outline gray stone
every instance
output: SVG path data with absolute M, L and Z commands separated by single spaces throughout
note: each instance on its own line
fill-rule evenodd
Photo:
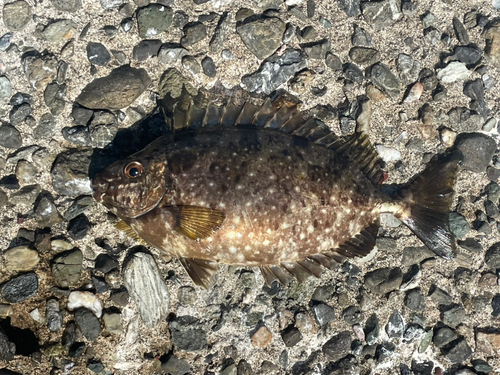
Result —
M 380 53 L 376 49 L 364 47 L 353 47 L 349 52 L 349 57 L 355 64 L 363 66 L 368 66 L 380 61 Z
M 7 77 L 2 76 L 1 78 L 0 76 L 0 99 L 10 98 L 10 97 L 12 93 L 12 85 L 10 81 Z
M 144 92 L 151 82 L 150 78 L 144 69 L 134 69 L 127 64 L 112 71 L 108 76 L 100 78 L 94 80 L 86 86 L 76 100 L 80 104 L 85 107 L 93 109 L 119 109 L 127 107 Z
M 387 94 L 393 99 L 398 99 L 400 92 L 400 86 L 399 79 L 393 74 L 388 66 L 382 63 L 377 63 L 371 67 L 370 71 L 368 75 L 374 85 Z
M 352 35 L 351 36 L 351 41 L 353 45 L 353 46 L 362 47 L 373 47 L 373 44 L 372 39 L 370 35 L 365 29 L 360 27 L 355 24 L 354 25 L 354 30 Z
M 198 351 L 207 347 L 207 333 L 203 330 L 199 320 L 190 316 L 180 316 L 170 323 L 169 327 L 171 334 L 172 342 L 178 350 L 184 350 L 190 352 Z
M 342 316 L 342 317 L 348 324 L 353 325 L 358 324 L 362 322 L 364 318 L 364 315 L 358 306 L 350 306 L 343 311 Z
M 439 329 L 438 329 L 433 337 L 433 342 L 436 347 L 441 348 L 458 338 L 458 336 L 456 332 L 452 329 L 448 327 L 443 327 Z
M 320 41 L 300 45 L 302 49 L 310 59 L 325 59 L 327 53 L 329 52 L 330 48 L 330 42 L 328 39 L 324 39 Z
M 168 358 L 166 362 L 161 365 L 162 370 L 169 374 L 174 375 L 183 375 L 191 373 L 191 367 L 188 361 L 184 358 L 180 359 L 176 356 L 172 354 Z
M 48 84 L 44 92 L 44 99 L 45 103 L 49 108 L 51 112 L 54 116 L 61 114 L 64 109 L 66 102 L 66 94 L 67 88 L 66 84 L 59 85 L 55 82 Z
M 16 149 L 22 146 L 22 137 L 20 132 L 13 126 L 8 124 L 3 124 L 5 125 L 0 126 L 0 146 L 11 149 Z
M 62 134 L 65 140 L 79 146 L 91 146 L 92 142 L 90 135 L 89 130 L 87 126 L 75 126 L 73 127 L 66 127 L 61 130 Z
M 459 40 L 460 44 L 467 45 L 470 43 L 470 39 L 468 33 L 463 24 L 457 17 L 453 17 L 453 27 L 458 40 Z
M 45 85 L 55 79 L 57 72 L 57 60 L 49 55 L 42 57 L 37 54 L 30 54 L 23 58 L 22 61 L 23 69 L 29 82 L 33 88 L 39 90 L 45 87 Z
M 231 29 L 231 16 L 228 12 L 224 12 L 221 17 L 216 28 L 212 37 L 209 44 L 210 51 L 212 54 L 216 54 L 224 48 L 226 44 L 226 40 Z
M 86 49 L 87 53 L 87 57 L 90 63 L 94 65 L 101 66 L 105 66 L 109 63 L 111 59 L 111 55 L 103 44 L 94 42 L 88 42 Z
M 453 328 L 455 328 L 466 320 L 466 313 L 465 309 L 461 306 L 456 305 L 450 309 L 445 311 L 442 313 L 442 317 L 443 323 Z
M 278 18 L 272 17 L 268 18 L 260 18 L 252 20 L 237 26 L 236 29 L 246 47 L 256 56 L 260 59 L 264 59 L 273 54 L 278 48 L 281 45 L 284 32 L 286 28 L 286 24 Z
M 322 351 L 329 360 L 334 362 L 348 355 L 350 351 L 352 339 L 351 338 L 351 333 L 348 331 L 344 331 L 334 336 L 329 340 L 322 346 Z
M 330 52 L 329 51 L 326 55 L 325 60 L 325 64 L 331 69 L 335 71 L 339 71 L 342 70 L 342 62 L 338 56 Z
M 182 66 L 190 73 L 194 76 L 197 77 L 201 72 L 201 66 L 197 59 L 193 56 L 184 56 L 182 59 Z
M 403 276 L 400 268 L 388 268 L 383 268 L 370 272 L 365 275 L 365 284 L 368 289 L 373 293 L 378 294 L 385 294 L 397 289 L 398 289 L 401 284 Z
M 485 262 L 488 267 L 493 270 L 500 269 L 500 242 L 492 245 L 487 251 L 485 255 Z
M 472 354 L 472 350 L 469 346 L 464 338 L 462 338 L 450 344 L 452 347 L 447 347 L 445 351 L 444 348 L 442 351 L 445 358 L 452 363 L 461 363 L 467 360 Z
M 83 213 L 74 218 L 68 223 L 67 230 L 71 237 L 76 240 L 79 240 L 84 238 L 90 228 L 90 223 L 88 219 Z
M 27 117 L 31 115 L 32 111 L 32 109 L 31 105 L 27 103 L 23 103 L 22 105 L 16 106 L 10 111 L 9 118 L 10 123 L 14 126 L 20 125 L 21 124 L 25 121 Z
M 443 290 L 437 287 L 434 287 L 430 293 L 429 294 L 429 295 L 434 301 L 440 305 L 450 305 L 453 301 L 452 297 L 447 293 Z
M 53 277 L 58 285 L 64 288 L 78 286 L 82 270 L 83 253 L 77 249 L 58 254 L 53 259 L 51 268 Z
M 11 39 L 14 34 L 11 32 L 9 32 L 0 37 L 0 52 L 5 52 L 11 45 Z
M 137 305 L 143 321 L 147 326 L 152 328 L 165 318 L 169 310 L 169 296 L 167 287 L 154 260 L 151 255 L 144 253 L 135 253 L 124 267 L 123 274 L 124 284 Z
M 265 93 L 267 95 L 278 88 L 289 80 L 297 72 L 307 68 L 308 64 L 307 60 L 300 50 L 287 49 L 281 56 L 274 55 L 263 63 L 259 69 L 259 70 L 249 75 L 242 77 L 242 82 L 247 88 L 249 92 Z
M 475 64 L 480 61 L 483 54 L 482 50 L 476 46 L 456 46 L 454 50 L 454 54 L 452 57 L 456 59 L 460 62 L 469 65 Z
M 80 9 L 82 7 L 82 3 L 81 0 L 51 0 L 52 5 L 58 10 L 65 12 L 68 12 L 73 13 Z
M 466 236 L 471 229 L 471 228 L 465 217 L 455 212 L 451 212 L 449 215 L 449 223 L 450 231 L 458 238 L 462 238 Z
M 402 337 L 404 330 L 404 322 L 403 318 L 399 312 L 395 311 L 389 318 L 388 322 L 385 327 L 385 330 L 389 338 L 398 338 Z
M 425 308 L 425 299 L 420 289 L 421 288 L 416 288 L 407 292 L 405 299 L 405 306 L 409 308 L 410 310 L 415 311 L 423 311 Z
M 462 152 L 463 157 L 462 164 L 461 163 L 462 168 L 478 173 L 484 172 L 486 168 L 491 162 L 493 155 L 497 148 L 496 142 L 490 137 L 486 135 L 478 133 L 466 133 L 458 135 L 458 136 L 455 142 L 455 148 Z
M 199 22 L 188 23 L 184 28 L 184 34 L 180 41 L 181 45 L 185 48 L 191 47 L 199 42 L 204 39 L 207 35 L 206 27 L 203 23 Z
M 61 20 L 55 21 L 47 25 L 43 31 L 44 38 L 49 42 L 54 44 L 63 41 L 68 41 L 76 37 L 77 29 L 76 23 L 71 20 L 64 19 L 66 20 Z
M 456 107 L 451 109 L 448 113 L 449 121 L 452 129 L 459 133 L 464 132 L 475 132 L 481 130 L 484 120 L 482 116 L 473 112 L 467 108 L 461 107 Z
M 95 204 L 95 202 L 92 197 L 93 196 L 80 196 L 73 201 L 72 205 L 68 208 L 64 214 L 64 218 L 69 221 L 81 214 L 85 212 L 87 209 Z
M 204 74 L 211 78 L 215 77 L 217 72 L 215 63 L 213 61 L 211 57 L 207 56 L 206 57 L 202 59 L 201 64 Z
M 348 17 L 355 17 L 359 15 L 360 13 L 360 0 L 337 0 L 340 9 L 344 11 Z
M 486 117 L 489 115 L 489 110 L 487 107 L 485 100 L 485 88 L 482 79 L 478 78 L 478 79 L 464 83 L 463 93 L 471 99 L 470 108 L 475 111 L 479 113 L 481 116 Z
M 95 315 L 91 311 L 84 308 L 79 308 L 75 313 L 75 320 L 82 333 L 88 341 L 94 341 L 100 335 L 101 327 L 99 321 Z
M 335 314 L 333 308 L 325 304 L 321 303 L 320 304 L 314 305 L 312 308 L 313 313 L 316 319 L 316 320 L 320 326 L 321 327 L 327 324 L 331 321 L 335 319 Z
M 157 56 L 158 53 L 162 44 L 161 40 L 157 39 L 146 39 L 148 40 L 143 40 L 133 48 L 133 58 L 138 61 L 145 61 L 149 58 Z
M 54 299 L 49 299 L 46 303 L 46 314 L 47 326 L 50 331 L 55 332 L 61 329 L 62 327 L 63 318 L 62 314 L 60 310 L 60 305 L 58 300 Z
M 19 303 L 24 301 L 34 296 L 38 293 L 38 276 L 33 272 L 22 274 L 12 278 L 3 284 L 0 288 L 0 294 L 4 300 L 10 303 Z
M 3 20 L 5 25 L 9 30 L 14 31 L 22 31 L 32 18 L 31 13 L 31 7 L 27 2 L 23 1 L 15 1 L 4 5 L 3 10 Z
M 158 53 L 158 60 L 162 63 L 168 65 L 173 63 L 181 59 L 185 56 L 188 55 L 188 51 L 184 48 L 175 46 L 167 45 L 163 45 L 160 49 Z
M 169 68 L 162 75 L 158 84 L 158 92 L 163 99 L 167 94 L 174 98 L 180 97 L 183 87 L 187 90 L 188 94 L 195 96 L 198 94 L 198 90 L 190 83 L 188 79 L 181 74 L 176 68 Z
M 155 3 L 138 9 L 136 14 L 137 18 L 139 36 L 144 39 L 152 37 L 166 31 L 171 26 L 173 19 L 173 11 L 170 7 Z
M 368 24 L 369 24 L 377 31 L 389 26 L 393 25 L 402 15 L 400 11 L 400 0 L 385 0 L 378 2 L 364 2 L 361 4 L 361 8 L 363 16 Z
M 41 191 L 41 187 L 38 185 L 28 185 L 30 186 L 25 186 L 18 191 L 10 195 L 9 202 L 15 205 L 18 204 L 32 205 Z
M 118 131 L 118 125 L 117 120 L 114 114 L 110 112 L 106 111 L 99 111 L 94 113 L 94 117 L 89 127 L 89 132 L 92 142 L 92 147 L 97 148 L 103 148 L 113 141 Z
M 58 212 L 56 207 L 52 201 L 47 197 L 42 197 L 39 201 L 34 210 L 34 215 L 36 219 L 38 226 L 43 227 L 51 227 L 61 222 L 62 220 Z
M 59 154 L 54 162 L 51 173 L 52 177 L 52 184 L 54 189 L 58 194 L 73 197 L 92 193 L 88 172 L 92 150 L 86 150 L 70 149 Z
M 283 331 L 281 332 L 281 336 L 286 347 L 292 347 L 302 340 L 302 335 L 298 329 L 299 328 L 293 327 L 295 326 L 290 326 Z
M 10 341 L 7 335 L 0 329 L 0 361 L 11 361 L 16 353 L 16 345 Z M 21 375 L 7 370 L 2 374 L 0 371 L 0 375 Z
M 418 61 L 414 60 L 411 56 L 402 53 L 398 55 L 397 64 L 397 68 L 400 77 L 404 84 L 408 85 L 418 80 L 421 65 Z

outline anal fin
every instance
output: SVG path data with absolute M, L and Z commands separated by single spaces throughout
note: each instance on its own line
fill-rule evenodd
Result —
M 355 236 L 348 241 L 341 245 L 336 249 L 334 249 L 328 252 L 324 252 L 323 254 L 335 260 L 334 254 L 340 255 L 341 258 L 346 258 L 363 257 L 369 254 L 374 247 L 376 242 L 377 233 L 380 225 L 378 219 L 371 224 Z
M 217 263 L 207 260 L 191 258 L 180 258 L 180 261 L 184 268 L 195 284 L 206 288 L 210 287 L 212 282 L 212 278 L 213 274 L 217 271 Z

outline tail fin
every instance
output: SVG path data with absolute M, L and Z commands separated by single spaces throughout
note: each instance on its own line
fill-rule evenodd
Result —
M 453 195 L 453 188 L 455 183 L 458 166 L 459 157 L 456 155 L 451 155 L 447 160 L 433 161 L 430 166 L 411 183 L 408 190 L 404 193 L 403 198 L 408 209 L 401 219 L 428 248 L 441 257 L 448 259 L 453 258 L 455 249 L 455 239 L 449 228 L 449 213 Z

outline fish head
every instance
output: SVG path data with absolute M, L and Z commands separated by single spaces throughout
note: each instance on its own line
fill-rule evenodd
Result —
M 107 167 L 93 178 L 92 183 L 94 199 L 105 206 L 120 218 L 136 218 L 154 209 L 166 194 L 173 188 L 165 154 L 147 148 L 124 159 L 115 162 Z

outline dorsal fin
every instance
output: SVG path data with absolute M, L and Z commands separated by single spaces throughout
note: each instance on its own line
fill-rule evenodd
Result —
M 201 127 L 210 127 L 220 125 L 228 126 L 245 125 L 275 129 L 285 133 L 308 139 L 310 141 L 332 149 L 347 156 L 375 186 L 379 185 L 383 180 L 383 162 L 379 157 L 375 149 L 365 133 L 357 133 L 343 140 L 336 135 L 322 122 L 314 118 L 304 118 L 303 114 L 297 110 L 297 104 L 282 101 L 278 99 L 272 102 L 268 97 L 262 105 L 258 106 L 248 101 L 240 106 L 230 101 L 225 105 L 220 107 L 211 102 L 204 108 L 197 107 L 191 99 L 187 106 L 187 110 L 183 110 L 179 107 L 186 107 L 185 102 L 178 105 L 174 104 L 172 113 L 174 129 L 197 129 Z

